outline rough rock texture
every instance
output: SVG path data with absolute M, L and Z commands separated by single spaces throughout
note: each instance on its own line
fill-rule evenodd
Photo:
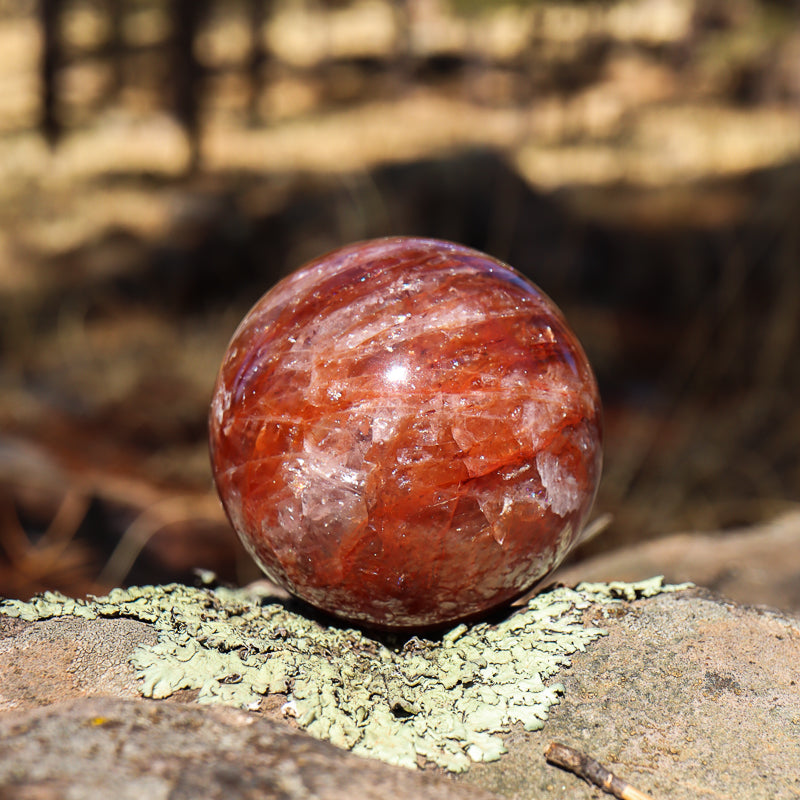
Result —
M 271 579 L 326 612 L 373 627 L 415 629 L 471 617 L 514 598 L 557 565 L 575 541 L 594 498 L 600 471 L 600 403 L 595 379 L 582 348 L 555 305 L 524 277 L 489 256 L 459 245 L 428 239 L 397 237 L 359 243 L 322 256 L 280 282 L 257 303 L 235 332 L 217 380 L 209 421 L 212 458 L 217 486 L 230 520 L 250 552 Z
M 135 698 L 141 696 L 134 668 L 129 662 L 130 655 L 138 645 L 157 643 L 157 634 L 153 626 L 131 619 L 97 619 L 88 624 L 86 620 L 68 617 L 39 621 L 35 625 L 0 614 L 0 712 L 51 704 L 67 698 L 100 695 Z
M 122 588 L 86 603 L 49 592 L 28 603 L 13 600 L 0 604 L 0 613 L 34 622 L 59 617 L 93 619 L 100 617 L 137 619 L 153 625 L 159 634 L 156 646 L 140 646 L 130 655 L 144 696 L 162 700 L 184 690 L 196 693 L 198 703 L 215 703 L 256 711 L 262 708 L 265 696 L 286 695 L 286 709 L 309 734 L 360 754 L 410 768 L 429 762 L 456 773 L 468 769 L 471 762 L 499 759 L 505 751 L 502 735 L 516 722 L 529 731 L 542 729 L 550 707 L 558 702 L 564 688 L 556 679 L 571 657 L 605 632 L 584 622 L 588 610 L 601 607 L 607 615 L 626 601 L 680 588 L 663 586 L 659 577 L 634 584 L 594 584 L 576 589 L 557 587 L 541 592 L 524 607 L 493 623 L 460 624 L 437 639 L 379 640 L 354 630 L 322 624 L 253 594 L 253 589 L 193 588 L 178 584 Z
M 605 618 L 599 610 L 592 622 L 608 630 L 558 676 L 567 691 L 542 731 L 528 733 L 516 728 L 505 738 L 509 752 L 496 762 L 476 765 L 445 788 L 455 797 L 471 783 L 503 797 L 537 800 L 601 798 L 600 792 L 544 762 L 542 754 L 548 742 L 555 739 L 584 749 L 639 788 L 665 800 L 794 799 L 800 794 L 800 619 L 768 611 L 742 607 L 695 590 L 622 604 Z M 58 620 L 30 623 L 0 616 L 0 665 L 5 709 L 9 707 L 5 676 L 16 676 L 13 693 L 19 695 L 18 710 L 0 716 L 0 797 L 64 797 L 65 775 L 73 782 L 73 797 L 129 796 L 117 792 L 117 785 L 134 787 L 130 796 L 165 796 L 166 788 L 202 786 L 206 796 L 246 797 L 272 786 L 286 774 L 311 797 L 371 796 L 358 787 L 380 787 L 375 796 L 440 797 L 443 784 L 417 783 L 413 773 L 365 761 L 312 741 L 283 723 L 265 729 L 264 739 L 243 721 L 264 716 L 152 701 L 110 706 L 114 713 L 60 703 L 41 710 L 30 707 L 56 698 L 100 693 L 128 697 L 135 683 L 123 664 L 127 654 L 153 634 L 146 625 L 119 620 Z M 122 761 L 115 769 L 88 769 L 89 753 L 102 751 L 109 736 L 133 743 L 117 749 Z M 69 670 L 68 653 L 76 653 L 84 665 L 80 681 Z M 181 729 L 188 730 L 185 748 L 168 749 L 170 737 L 178 741 Z M 118 637 L 110 648 L 94 646 L 108 634 Z M 315 774 L 335 776 L 328 785 L 311 782 Z M 115 719 L 120 725 L 86 724 L 97 718 Z M 39 752 L 51 753 L 46 776 Z M 245 741 L 261 741 L 260 749 L 238 746 Z M 386 780 L 411 780 L 390 790 Z M 91 683 L 92 673 L 104 677 L 100 686 Z M 324 794 L 338 784 L 343 794 Z M 309 775 L 303 768 L 312 753 Z
M 800 797 L 800 619 L 762 610 L 744 608 L 695 591 L 638 602 L 606 627 L 610 634 L 573 659 L 573 666 L 564 676 L 565 698 L 538 736 L 514 732 L 507 743 L 509 755 L 494 765 L 477 765 L 464 778 L 511 798 L 566 798 L 584 800 L 601 796 L 581 781 L 544 764 L 540 755 L 549 740 L 558 740 L 587 751 L 638 788 L 664 800 L 787 800 Z
M 750 605 L 766 605 L 800 614 L 800 511 L 786 513 L 762 525 L 723 533 L 681 533 L 599 556 L 560 570 L 552 577 L 569 585 L 581 581 L 633 580 L 643 575 L 663 574 L 666 581 L 676 583 L 688 581 L 710 589 L 738 602 Z
M 390 797 L 441 800 L 489 800 L 490 795 L 478 789 L 456 785 L 438 777 L 390 767 L 345 753 L 332 746 L 288 729 L 285 725 L 229 708 L 206 708 L 106 698 L 92 698 L 62 703 L 23 713 L 0 715 L 0 739 L 3 743 L 0 761 L 0 797 L 43 800 L 110 798 L 117 800 L 193 800 L 200 799 L 306 800 L 310 798 L 383 800 Z

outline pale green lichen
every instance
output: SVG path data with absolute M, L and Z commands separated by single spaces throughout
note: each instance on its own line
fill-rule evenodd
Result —
M 0 604 L 0 613 L 28 620 L 65 616 L 90 618 L 123 616 L 152 623 L 159 633 L 157 645 L 137 647 L 130 658 L 141 679 L 141 691 L 147 697 L 164 698 L 181 689 L 197 689 L 199 702 L 256 708 L 266 693 L 286 693 L 285 708 L 308 733 L 360 754 L 413 768 L 426 759 L 456 773 L 467 769 L 471 761 L 495 761 L 505 750 L 500 734 L 517 722 L 530 731 L 542 728 L 550 707 L 558 702 L 564 686 L 547 682 L 571 662 L 568 657 L 605 633 L 582 622 L 585 610 L 686 587 L 664 585 L 660 577 L 638 583 L 582 584 L 575 589 L 555 588 L 537 595 L 528 604 L 498 624 L 459 625 L 437 640 L 413 637 L 395 647 L 357 631 L 325 626 L 243 590 L 195 588 L 179 585 L 134 587 L 82 602 L 48 592 L 27 603 L 10 599 Z

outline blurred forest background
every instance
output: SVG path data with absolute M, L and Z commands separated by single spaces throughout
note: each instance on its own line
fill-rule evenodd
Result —
M 768 519 L 800 502 L 800 3 L 795 0 L 517 0 L 0 0 L 0 595 L 25 597 L 47 587 L 78 594 L 133 582 L 191 580 L 193 567 L 213 569 L 224 579 L 242 583 L 258 576 L 229 529 L 212 489 L 206 442 L 207 406 L 221 356 L 240 317 L 271 284 L 311 257 L 354 239 L 410 232 L 453 239 L 486 251 L 525 272 L 561 305 L 596 367 L 606 411 L 606 464 L 595 515 L 612 517 L 604 533 L 579 549 L 575 559 L 677 531 L 728 529 Z

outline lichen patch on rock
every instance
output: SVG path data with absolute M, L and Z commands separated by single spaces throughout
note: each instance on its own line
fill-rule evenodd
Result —
M 582 584 L 575 589 L 560 587 L 542 593 L 498 624 L 459 625 L 435 641 L 413 636 L 395 648 L 360 631 L 325 626 L 243 590 L 196 588 L 176 584 L 115 589 L 106 596 L 83 601 L 48 592 L 28 602 L 9 600 L 0 603 L 0 613 L 32 621 L 60 616 L 99 617 L 130 617 L 153 624 L 159 635 L 157 645 L 138 647 L 130 657 L 141 680 L 141 691 L 147 697 L 164 698 L 181 689 L 198 689 L 198 701 L 256 709 L 265 693 L 286 693 L 286 709 L 308 733 L 363 755 L 412 768 L 428 760 L 454 773 L 466 770 L 471 762 L 496 760 L 505 750 L 501 734 L 517 722 L 527 730 L 539 730 L 564 690 L 560 683 L 551 681 L 571 656 L 605 633 L 602 629 L 583 624 L 584 611 L 681 588 L 655 578 L 638 583 Z

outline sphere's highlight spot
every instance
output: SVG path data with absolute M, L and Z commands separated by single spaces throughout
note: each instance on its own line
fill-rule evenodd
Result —
M 235 332 L 218 376 L 210 413 L 212 467 L 226 513 L 248 550 L 270 578 L 315 606 L 350 621 L 386 628 L 428 627 L 473 616 L 516 597 L 554 568 L 575 541 L 592 503 L 601 470 L 600 403 L 595 379 L 580 345 L 551 301 L 516 271 L 475 250 L 439 240 L 400 237 L 359 243 L 322 256 L 280 282 L 253 307 Z

